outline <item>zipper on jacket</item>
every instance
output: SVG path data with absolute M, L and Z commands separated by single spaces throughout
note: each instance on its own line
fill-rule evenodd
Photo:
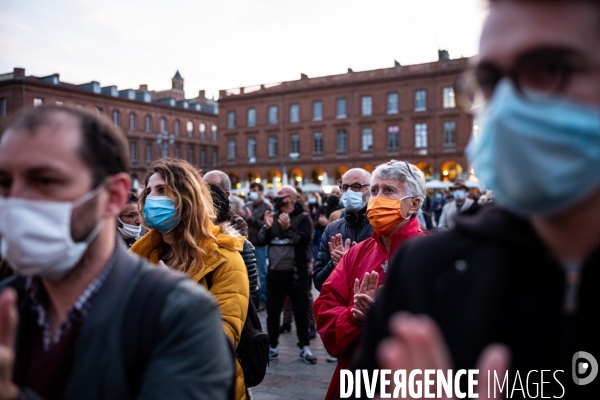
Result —
M 578 299 L 580 284 L 580 280 L 582 264 L 576 261 L 563 261 L 562 265 L 565 272 L 565 284 L 563 306 L 563 311 L 569 315 L 576 313 L 578 306 Z

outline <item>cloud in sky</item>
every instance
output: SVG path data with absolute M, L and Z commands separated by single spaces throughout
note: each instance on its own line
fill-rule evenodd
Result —
M 299 79 L 301 72 L 311 77 L 342 73 L 351 67 L 354 71 L 391 67 L 395 58 L 403 65 L 437 60 L 437 48 L 448 49 L 452 58 L 476 55 L 479 35 L 486 11 L 482 0 L 275 0 L 107 0 L 100 2 L 69 0 L 56 1 L 34 0 L 26 2 L 4 0 L 0 10 L 0 73 L 12 71 L 13 67 L 26 67 L 27 73 L 42 76 L 58 72 L 64 82 L 78 83 L 98 80 L 103 86 L 115 84 L 121 89 L 135 88 L 144 83 L 154 90 L 170 88 L 170 79 L 178 68 L 184 78 L 187 97 L 194 97 L 199 89 L 206 89 L 209 95 L 218 95 L 218 90 L 265 83 Z

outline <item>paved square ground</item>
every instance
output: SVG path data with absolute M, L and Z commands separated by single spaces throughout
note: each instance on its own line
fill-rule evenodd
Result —
M 324 398 L 336 365 L 326 361 L 327 354 L 318 334 L 316 339 L 311 340 L 310 347 L 313 353 L 317 358 L 317 363 L 313 365 L 307 364 L 299 358 L 299 349 L 297 345 L 297 338 L 295 328 L 295 323 L 293 323 L 291 332 L 280 335 L 279 340 L 279 356 L 270 362 L 265 378 L 259 386 L 252 388 L 253 400 L 260 400 L 301 399 L 319 400 Z M 266 311 L 260 311 L 259 315 L 263 329 L 266 333 Z M 313 289 L 313 298 L 318 297 L 318 292 Z

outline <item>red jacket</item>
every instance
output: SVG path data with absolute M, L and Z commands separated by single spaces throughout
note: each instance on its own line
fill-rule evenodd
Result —
M 418 218 L 413 218 L 403 228 L 392 234 L 391 252 L 387 252 L 380 239 L 381 235 L 373 233 L 372 237 L 352 247 L 343 257 L 330 276 L 323 285 L 319 296 L 313 304 L 317 325 L 317 330 L 320 335 L 324 345 L 329 354 L 339 359 L 326 396 L 326 400 L 338 399 L 340 386 L 339 376 L 340 370 L 350 368 L 353 356 L 358 345 L 360 336 L 363 328 L 362 323 L 355 320 L 351 313 L 354 303 L 354 281 L 358 278 L 361 282 L 365 273 L 375 271 L 379 273 L 379 279 L 378 286 L 382 285 L 386 275 L 383 266 L 391 263 L 391 258 L 402 243 L 410 237 L 423 234 L 419 227 Z

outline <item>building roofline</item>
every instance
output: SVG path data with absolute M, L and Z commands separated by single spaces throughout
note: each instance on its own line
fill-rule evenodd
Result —
M 120 101 L 127 103 L 132 103 L 138 105 L 152 106 L 161 108 L 167 110 L 174 110 L 196 115 L 200 114 L 210 116 L 218 117 L 218 114 L 210 113 L 202 110 L 198 111 L 193 109 L 187 109 L 159 103 L 154 101 L 150 102 L 146 102 L 138 100 L 133 100 L 122 97 L 117 97 L 100 93 L 94 93 L 87 90 L 76 87 L 76 85 L 62 82 L 58 85 L 38 80 L 38 78 L 29 76 L 24 78 L 15 78 L 0 80 L 0 86 L 7 86 L 11 84 L 18 84 L 38 86 L 54 90 L 58 90 L 81 94 L 105 100 Z M 196 104 L 194 101 L 186 100 L 192 104 Z M 108 85 L 112 87 L 116 85 Z
M 455 72 L 462 69 L 467 65 L 469 58 L 464 57 L 456 59 L 404 66 L 398 66 L 373 70 L 351 72 L 312 78 L 308 78 L 303 73 L 299 80 L 272 83 L 231 89 L 220 90 L 219 103 L 231 101 L 242 100 L 260 97 L 271 96 L 307 91 L 327 89 L 336 87 L 369 85 L 394 80 L 399 78 L 412 79 L 416 77 L 430 75 L 437 75 Z

